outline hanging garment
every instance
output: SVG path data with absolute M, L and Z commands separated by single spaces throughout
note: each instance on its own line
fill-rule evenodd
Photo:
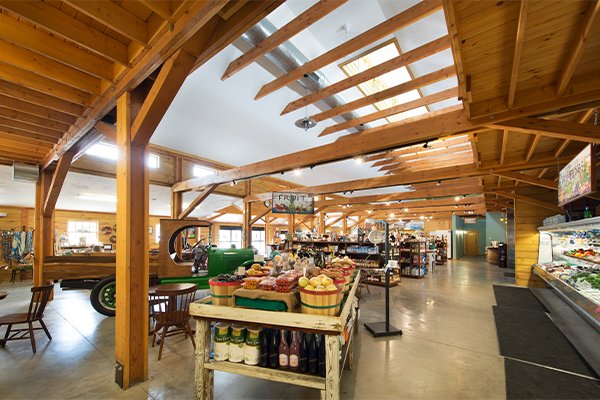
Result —
M 33 231 L 28 231 L 26 237 L 25 253 L 33 252 Z

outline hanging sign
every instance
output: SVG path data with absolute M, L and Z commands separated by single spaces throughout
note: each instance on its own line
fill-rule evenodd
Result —
M 477 218 L 464 218 L 464 223 L 467 224 L 476 224 L 477 222 Z
M 314 214 L 314 195 L 298 193 L 272 192 L 272 212 L 282 214 Z
M 424 228 L 424 222 L 420 221 L 417 222 L 411 221 L 409 227 L 410 225 L 410 230 L 423 230 Z
M 593 154 L 594 147 L 590 144 L 560 171 L 559 175 L 558 196 L 559 207 L 596 191 L 596 170 L 595 155 Z

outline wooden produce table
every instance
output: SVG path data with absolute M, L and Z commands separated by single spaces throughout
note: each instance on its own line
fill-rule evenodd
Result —
M 340 382 L 344 365 L 352 369 L 353 357 L 353 337 L 358 325 L 357 307 L 358 301 L 355 296 L 361 278 L 359 273 L 351 289 L 347 300 L 340 316 L 323 316 L 298 313 L 288 313 L 209 305 L 210 297 L 190 304 L 190 312 L 197 321 L 196 335 L 195 390 L 195 399 L 213 399 L 215 370 L 318 389 L 321 391 L 321 399 L 337 400 L 340 396 Z M 211 321 L 233 323 L 304 332 L 325 335 L 326 353 L 326 377 L 302 373 L 229 362 L 210 360 L 211 338 Z M 346 322 L 350 317 L 348 340 L 342 349 L 342 361 L 339 363 L 339 335 L 343 333 Z

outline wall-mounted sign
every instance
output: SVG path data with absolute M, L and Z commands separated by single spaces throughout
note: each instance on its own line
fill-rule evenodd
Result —
M 424 222 L 420 221 L 416 222 L 411 221 L 409 225 L 411 230 L 423 230 L 424 228 Z
M 299 193 L 272 192 L 272 213 L 289 214 L 314 214 L 314 195 Z
M 558 196 L 559 207 L 596 191 L 596 171 L 595 154 L 592 155 L 594 147 L 590 144 L 560 171 L 559 175 Z
M 467 224 L 476 224 L 477 222 L 477 218 L 464 218 L 464 223 Z

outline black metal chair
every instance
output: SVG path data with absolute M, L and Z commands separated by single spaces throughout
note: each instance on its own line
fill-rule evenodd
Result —
M 52 283 L 48 283 L 44 286 L 35 287 L 31 288 L 32 296 L 28 312 L 26 313 L 16 313 L 0 316 L 0 327 L 3 325 L 8 325 L 4 339 L 0 339 L 0 346 L 5 347 L 7 341 L 16 340 L 30 339 L 33 353 L 36 353 L 36 346 L 34 334 L 34 330 L 38 330 L 43 329 L 50 341 L 52 338 L 46 326 L 43 321 L 44 311 L 54 286 Z M 12 325 L 28 324 L 28 328 L 22 328 L 11 331 Z M 41 328 L 34 328 L 32 323 L 39 321 Z

